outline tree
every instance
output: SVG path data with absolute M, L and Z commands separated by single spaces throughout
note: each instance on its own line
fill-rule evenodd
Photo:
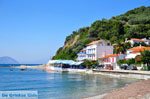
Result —
M 117 61 L 117 63 L 120 67 L 121 65 L 122 64 L 127 64 L 127 60 L 123 59 L 121 59 Z
M 137 63 L 141 63 L 142 61 L 142 56 L 141 55 L 137 55 L 135 58 L 135 62 Z
M 125 52 L 124 45 L 123 44 L 119 42 L 114 50 L 116 54 L 117 52 L 117 54 L 124 53 Z
M 133 47 L 136 47 L 140 45 L 139 43 L 135 43 L 134 42 Z
M 131 59 L 127 59 L 129 60 L 124 59 L 118 60 L 117 63 L 120 67 L 121 65 L 122 64 L 129 64 L 127 65 L 135 64 L 135 60 L 133 58 Z
M 127 62 L 128 65 L 135 64 L 135 59 L 133 57 L 132 59 L 128 59 Z
M 85 63 L 87 70 L 91 64 L 91 61 L 88 60 L 84 60 L 84 65 Z
M 90 28 L 88 32 L 88 36 L 91 37 L 97 37 L 97 34 L 94 28 Z
M 126 52 L 126 50 L 131 48 L 131 44 L 132 43 L 128 42 L 124 44 L 124 49 Z
M 99 64 L 98 61 L 99 60 L 92 62 L 92 66 L 97 66 Z
M 145 50 L 140 52 L 141 54 L 141 58 L 142 62 L 148 66 L 150 65 L 150 50 Z
M 145 43 L 143 42 L 140 43 L 141 45 L 142 46 L 148 47 L 149 46 Z

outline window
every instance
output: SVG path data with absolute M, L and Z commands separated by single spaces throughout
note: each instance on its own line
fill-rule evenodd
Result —
M 108 43 L 106 44 L 109 46 L 112 44 Z

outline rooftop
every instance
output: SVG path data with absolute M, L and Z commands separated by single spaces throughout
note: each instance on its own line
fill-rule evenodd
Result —
M 139 47 L 135 47 L 127 50 L 133 50 L 133 51 L 129 53 L 139 53 L 140 51 L 149 50 L 150 50 L 150 47 L 138 46 Z
M 119 56 L 121 54 L 112 54 L 108 55 L 102 58 L 105 59 L 106 58 Z
M 133 48 L 127 50 L 137 50 L 146 48 L 150 48 L 150 47 L 138 46 L 137 47 L 133 47 Z
M 86 51 L 86 49 L 82 49 L 79 51 Z
M 89 45 L 87 46 L 92 45 L 106 40 L 96 40 L 98 41 L 94 41 L 86 45 Z M 106 42 L 109 42 L 107 39 Z
M 138 39 L 134 38 L 135 39 L 126 40 L 129 41 L 141 41 L 141 42 L 146 40 L 141 39 Z
M 101 40 L 96 40 L 98 41 L 94 41 L 86 45 L 92 45 L 103 41 Z

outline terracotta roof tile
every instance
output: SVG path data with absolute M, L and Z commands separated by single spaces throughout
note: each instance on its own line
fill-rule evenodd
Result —
M 86 49 L 82 49 L 79 51 L 86 51 Z
M 103 41 L 101 40 L 96 40 L 98 41 L 94 41 L 86 45 L 92 45 Z
M 127 50 L 134 50 L 146 48 L 147 47 L 141 46 L 136 46 L 138 47 L 134 47 L 130 49 Z
M 121 54 L 112 54 L 108 55 L 104 57 L 103 58 L 103 59 L 106 58 L 119 56 Z
M 139 47 L 135 47 L 128 50 L 133 50 L 133 51 L 129 53 L 139 53 L 140 51 L 149 50 L 150 50 L 150 47 L 146 47 L 140 46 L 142 47 L 138 46 Z
M 129 40 L 126 41 L 144 41 L 146 40 L 138 39 L 133 39 Z

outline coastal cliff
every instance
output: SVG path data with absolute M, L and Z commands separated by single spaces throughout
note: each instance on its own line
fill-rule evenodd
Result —
M 57 51 L 55 57 L 54 55 L 53 59 L 74 59 L 74 61 L 77 57 L 77 53 L 89 43 L 92 41 L 100 39 L 109 40 L 112 44 L 121 42 L 125 41 L 126 38 L 130 39 L 131 38 L 149 38 L 150 36 L 150 7 L 146 7 L 142 6 L 143 7 L 136 8 L 127 12 L 126 13 L 112 18 L 108 20 L 103 18 L 102 20 L 98 20 L 92 23 L 91 26 L 87 27 L 80 28 L 79 30 L 75 31 L 72 32 L 72 34 L 66 37 L 66 42 L 65 40 L 64 46 L 60 47 Z

